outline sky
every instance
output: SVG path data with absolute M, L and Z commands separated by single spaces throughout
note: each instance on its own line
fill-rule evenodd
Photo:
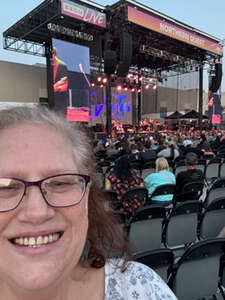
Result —
M 222 40 L 225 39 L 225 19 L 224 15 L 225 9 L 225 0 L 170 0 L 139 0 L 139 2 L 147 6 L 182 22 L 186 24 Z M 45 59 L 27 54 L 23 54 L 3 49 L 3 44 L 2 33 L 12 25 L 14 24 L 38 5 L 44 1 L 42 0 L 12 0 L 10 1 L 4 1 L 1 6 L 0 15 L 0 60 L 1 60 L 26 64 L 45 63 Z M 117 0 L 96 0 L 95 2 L 104 6 L 114 4 Z M 222 90 L 225 91 L 225 76 L 223 76 L 222 85 Z M 208 83 L 206 73 L 204 79 L 204 90 Z M 223 57 L 223 74 L 225 74 L 225 60 Z

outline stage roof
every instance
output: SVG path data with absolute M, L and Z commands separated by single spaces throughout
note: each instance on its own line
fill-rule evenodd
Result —
M 121 0 L 110 6 L 105 7 L 91 1 L 67 0 L 45 0 L 37 7 L 8 29 L 3 33 L 4 45 L 4 49 L 41 56 L 45 56 L 45 50 L 47 45 L 51 42 L 52 37 L 90 47 L 91 59 L 91 63 L 102 62 L 104 54 L 104 49 L 105 33 L 109 31 L 112 42 L 112 49 L 117 51 L 118 58 L 120 51 L 120 34 L 122 30 L 128 32 L 132 35 L 133 45 L 133 50 L 132 65 L 140 67 L 154 68 L 168 71 L 171 66 L 178 65 L 189 65 L 207 62 L 220 59 L 222 55 L 222 46 L 219 39 L 194 28 L 137 2 L 130 0 Z

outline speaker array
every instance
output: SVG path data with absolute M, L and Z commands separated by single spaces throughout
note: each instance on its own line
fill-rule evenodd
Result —
M 216 93 L 219 88 L 221 84 L 222 78 L 222 65 L 221 63 L 217 63 L 216 65 L 215 63 L 215 76 L 213 76 L 212 75 L 211 80 L 209 84 L 209 90 L 213 92 L 214 93 L 215 91 Z
M 132 47 L 133 49 L 132 40 L 132 35 L 126 32 L 122 32 L 120 35 L 120 51 L 119 64 L 117 61 L 117 56 L 116 51 L 110 49 L 111 44 L 111 40 L 106 40 L 105 44 L 104 57 L 104 72 L 109 75 L 114 73 L 117 67 L 117 75 L 120 77 L 125 77 L 129 70 L 132 60 Z
M 122 32 L 120 35 L 120 59 L 117 70 L 117 75 L 120 77 L 125 77 L 129 70 L 132 60 L 132 47 L 133 49 L 132 40 L 132 35 L 126 32 Z

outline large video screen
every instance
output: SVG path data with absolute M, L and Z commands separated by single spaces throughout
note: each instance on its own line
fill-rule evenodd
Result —
M 53 59 L 53 72 L 54 94 L 54 98 L 55 108 L 65 113 L 69 121 L 89 122 L 90 116 L 89 118 L 90 107 L 90 88 L 89 84 L 90 70 L 90 59 L 89 48 L 75 44 L 55 39 L 52 39 L 53 51 L 52 57 Z

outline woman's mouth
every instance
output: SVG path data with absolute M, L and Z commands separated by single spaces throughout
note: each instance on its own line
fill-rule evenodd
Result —
M 35 248 L 39 247 L 53 243 L 59 240 L 63 234 L 63 232 L 58 232 L 54 233 L 46 235 L 41 235 L 34 237 L 31 236 L 27 237 L 18 237 L 10 239 L 10 242 L 18 246 L 25 246 Z

